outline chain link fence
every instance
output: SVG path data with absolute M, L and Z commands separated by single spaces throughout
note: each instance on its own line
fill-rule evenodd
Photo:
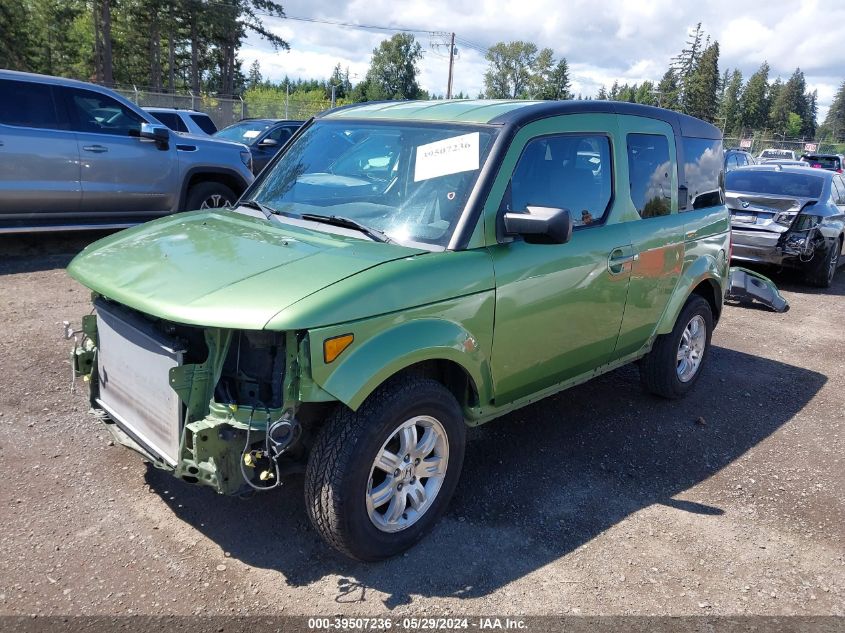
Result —
M 118 88 L 113 90 L 140 107 L 152 107 L 190 109 L 203 112 L 209 115 L 219 129 L 223 128 L 246 118 L 266 118 L 304 120 L 332 106 L 330 100 L 320 101 L 296 99 L 289 96 L 280 99 L 266 100 L 251 104 L 240 98 L 224 98 L 207 95 L 164 93 L 122 88 Z
M 798 158 L 805 153 L 844 153 L 845 145 L 826 141 L 820 141 L 811 139 L 791 140 L 776 138 L 766 138 L 754 136 L 745 138 L 735 137 L 724 137 L 724 147 L 741 149 L 750 153 L 756 157 L 766 148 L 793 150 Z

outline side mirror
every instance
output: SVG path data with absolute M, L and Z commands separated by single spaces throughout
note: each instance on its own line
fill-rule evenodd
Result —
M 568 209 L 533 206 L 528 206 L 525 212 L 519 213 L 510 212 L 504 215 L 505 232 L 510 235 L 520 235 L 529 243 L 547 243 L 562 244 L 567 242 L 571 239 L 573 228 L 572 218 Z
M 142 138 L 153 140 L 159 143 L 168 143 L 170 139 L 170 131 L 167 127 L 160 125 L 146 123 L 142 123 L 139 136 Z
M 278 142 L 274 139 L 268 138 L 259 142 L 258 147 L 261 148 L 272 148 L 278 146 Z

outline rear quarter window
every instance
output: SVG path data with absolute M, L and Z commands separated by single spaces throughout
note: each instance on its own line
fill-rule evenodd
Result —
M 179 132 L 187 132 L 187 129 L 184 123 L 181 119 L 178 114 L 170 112 L 152 112 L 151 114 L 162 123 L 172 130 Z
M 723 150 L 721 140 L 684 137 L 682 141 L 684 158 L 684 178 L 688 191 L 687 210 L 710 207 L 722 204 L 724 200 Z
M 217 132 L 217 127 L 208 115 L 202 114 L 191 114 L 190 117 L 206 134 L 211 135 Z
M 672 164 L 670 155 L 668 138 L 662 135 L 652 134 L 627 134 L 627 147 L 631 200 L 642 218 L 658 217 L 671 214 L 671 178 Z

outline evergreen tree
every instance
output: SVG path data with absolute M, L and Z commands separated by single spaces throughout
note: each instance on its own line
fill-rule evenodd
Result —
M 845 81 L 842 82 L 832 102 L 825 119 L 824 124 L 825 130 L 837 143 L 845 138 Z
M 655 93 L 655 87 L 652 81 L 645 81 L 636 89 L 635 101 L 636 103 L 655 106 L 658 102 Z
M 761 66 L 749 79 L 743 90 L 740 102 L 740 127 L 748 130 L 763 130 L 768 122 L 768 102 L 767 102 L 769 66 L 766 61 Z
M 670 67 L 663 76 L 657 87 L 658 106 L 672 110 L 680 110 L 680 90 L 678 80 L 675 72 Z
M 690 76 L 683 97 L 684 111 L 690 115 L 711 122 L 715 121 L 717 108 L 717 95 L 720 78 L 718 68 L 719 46 L 717 41 L 706 48 L 696 63 L 693 72 Z
M 719 106 L 719 112 L 718 117 L 723 122 L 725 134 L 733 134 L 737 132 L 740 121 L 740 99 L 742 92 L 742 73 L 737 69 L 732 72 L 726 83 Z
M 570 84 L 567 59 L 561 58 L 542 79 L 539 89 L 536 95 L 538 99 L 560 100 L 571 99 L 573 95 L 569 92 Z
M 255 88 L 262 84 L 262 76 L 260 70 L 260 64 L 257 59 L 251 64 L 247 81 L 247 89 Z

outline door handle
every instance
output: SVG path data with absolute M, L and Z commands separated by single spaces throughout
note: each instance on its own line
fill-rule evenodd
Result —
M 627 267 L 626 265 L 635 262 L 639 260 L 639 253 L 625 254 L 626 249 L 618 248 L 612 250 L 608 258 L 608 270 L 611 274 L 615 275 L 623 273 Z
M 103 153 L 108 151 L 107 147 L 100 145 L 86 145 L 88 146 L 83 146 L 82 150 L 94 153 Z

